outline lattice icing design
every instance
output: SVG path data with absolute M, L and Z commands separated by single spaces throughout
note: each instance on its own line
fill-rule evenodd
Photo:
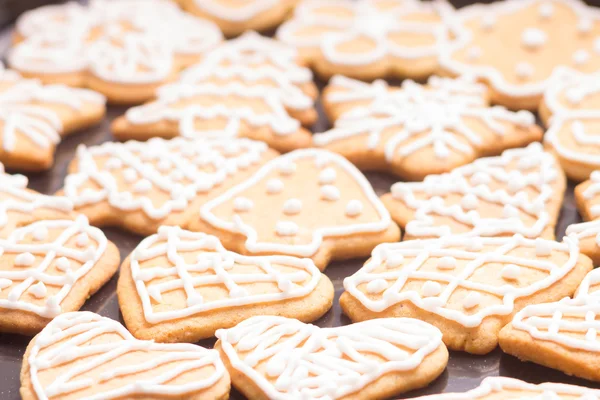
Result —
M 565 179 L 553 156 L 544 152 L 540 143 L 533 143 L 525 148 L 505 151 L 501 156 L 482 158 L 445 174 L 427 176 L 423 182 L 413 183 L 398 182 L 391 187 L 392 193 L 383 197 L 384 202 L 401 226 L 405 226 L 407 235 L 412 238 L 421 237 L 446 236 L 452 234 L 488 236 L 519 234 L 533 238 L 541 236 L 553 238 L 553 231 L 565 186 Z
M 53 220 L 39 221 L 15 230 L 5 239 L 0 239 L 0 258 L 13 267 L 0 271 L 0 308 L 21 310 L 34 313 L 46 318 L 51 318 L 61 314 L 61 302 L 65 299 L 79 279 L 88 273 L 101 259 L 107 247 L 107 239 L 99 229 L 89 226 L 87 219 L 82 215 L 75 220 Z
M 392 224 L 389 214 L 374 192 L 369 182 L 352 164 L 342 157 L 329 151 L 314 149 L 303 149 L 294 151 L 270 161 L 248 179 L 203 205 L 200 211 L 201 219 L 210 226 L 228 232 L 239 233 L 245 237 L 244 248 L 251 253 L 270 252 L 305 257 L 314 256 L 327 238 L 335 239 L 360 233 L 368 234 L 386 231 Z M 261 196 L 267 196 L 268 202 L 255 197 L 258 191 Z
M 268 147 L 264 143 L 243 139 L 215 140 L 191 140 L 178 138 L 167 141 L 159 138 L 154 138 L 147 142 L 131 142 L 121 143 L 109 142 L 93 147 L 80 146 L 77 151 L 76 160 L 76 170 L 65 178 L 64 195 L 72 200 L 77 208 L 106 201 L 111 207 L 125 211 L 141 211 L 150 218 L 156 220 L 167 217 L 170 213 L 186 210 L 199 195 L 205 195 L 225 184 L 237 174 L 262 162 Z
M 250 257 L 227 251 L 216 237 L 204 234 L 185 231 L 177 227 L 161 227 L 157 234 L 143 240 L 133 253 L 130 259 L 132 276 L 135 280 L 137 292 L 141 300 L 146 321 L 155 323 L 192 316 L 219 309 L 274 302 L 306 296 L 314 290 L 319 282 L 321 273 L 310 260 L 283 256 Z M 224 286 L 228 294 L 221 298 L 205 300 L 202 294 L 204 289 L 216 285 Z M 171 298 L 173 292 L 185 292 L 186 302 L 181 304 Z M 252 287 L 253 283 L 260 283 L 260 291 Z M 161 306 L 158 310 L 154 310 L 155 303 Z M 150 260 L 151 267 L 143 265 Z M 270 284 L 271 288 L 266 288 L 264 284 Z M 161 263 L 155 262 L 158 257 Z
M 567 238 L 563 243 L 542 239 L 526 239 L 519 235 L 511 237 L 489 238 L 452 236 L 445 238 L 378 245 L 373 252 L 371 259 L 356 273 L 344 280 L 344 289 L 370 311 L 379 312 L 406 301 L 421 309 L 470 328 L 478 326 L 488 317 L 511 315 L 515 310 L 515 301 L 542 292 L 558 282 L 576 267 L 580 251 L 576 242 Z
M 76 395 L 80 399 L 108 399 L 143 396 L 175 396 L 183 398 L 210 388 L 219 383 L 227 374 L 217 352 L 193 344 L 161 344 L 136 339 L 118 322 L 90 312 L 73 312 L 56 317 L 33 341 L 27 361 L 33 394 L 40 399 L 46 399 L 61 395 L 68 396 Z
M 216 335 L 219 339 L 222 350 L 236 370 L 244 374 L 270 398 L 292 399 L 301 398 L 328 399 L 339 399 L 365 387 L 387 373 L 413 370 L 419 366 L 426 357 L 442 346 L 440 331 L 428 324 L 414 319 L 378 319 L 335 328 L 319 328 L 296 320 L 270 316 L 262 316 L 248 319 L 231 329 L 217 331 Z M 368 353 L 374 354 L 378 357 L 369 357 Z

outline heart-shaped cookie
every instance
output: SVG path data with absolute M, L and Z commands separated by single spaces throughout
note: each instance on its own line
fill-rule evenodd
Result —
M 74 312 L 62 315 L 54 320 L 38 335 L 31 341 L 26 351 L 21 372 L 21 395 L 24 400 L 39 400 L 59 397 L 66 400 L 116 399 L 133 398 L 208 400 L 223 400 L 228 398 L 231 381 L 216 351 L 189 344 L 157 344 L 150 341 L 138 341 L 118 322 L 90 312 Z
M 322 328 L 282 317 L 259 316 L 248 319 L 233 328 L 219 330 L 216 334 L 219 340 L 214 347 L 219 351 L 232 379 L 232 383 L 250 399 L 363 399 L 386 398 L 427 385 L 442 373 L 447 364 L 448 353 L 441 339 L 441 331 L 426 323 L 413 319 L 400 318 L 378 319 L 350 325 L 332 328 Z
M 173 342 L 177 341 L 194 342 L 213 335 L 218 328 L 229 328 L 254 315 L 276 315 L 292 317 L 308 322 L 316 320 L 331 308 L 334 295 L 333 287 L 329 279 L 321 273 L 311 260 L 285 256 L 244 256 L 226 250 L 216 237 L 200 233 L 186 231 L 176 227 L 161 227 L 158 233 L 143 240 L 122 265 L 117 291 L 121 310 L 128 329 L 139 339 L 151 339 L 161 342 Z

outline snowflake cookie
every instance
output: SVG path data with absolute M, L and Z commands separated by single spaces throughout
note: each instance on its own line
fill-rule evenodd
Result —
M 311 133 L 300 125 L 312 125 L 317 119 L 314 101 L 318 93 L 310 70 L 297 64 L 295 50 L 274 40 L 252 33 L 247 33 L 241 37 L 223 44 L 207 54 L 201 62 L 185 70 L 178 82 L 160 87 L 157 92 L 159 98 L 146 104 L 129 109 L 124 116 L 116 119 L 111 127 L 115 137 L 120 140 L 130 139 L 143 140 L 156 136 L 168 138 L 178 136 L 191 138 L 200 137 L 246 137 L 267 142 L 271 147 L 283 152 L 311 145 Z
M 345 0 L 303 0 L 295 10 L 293 18 L 282 25 L 277 32 L 277 38 L 298 48 L 302 57 L 321 77 L 328 78 L 336 74 L 367 80 L 388 77 L 422 79 L 434 73 L 439 68 L 438 57 L 443 47 L 448 45 L 451 34 L 450 28 L 454 12 L 453 8 L 445 1 L 422 2 L 417 0 L 361 0 L 357 1 Z
M 448 360 L 448 353 L 439 330 L 428 324 L 414 319 L 402 318 L 379 319 L 333 328 L 323 328 L 303 323 L 297 320 L 271 316 L 257 316 L 246 320 L 233 328 L 217 330 L 216 336 L 219 340 L 215 345 L 232 377 L 232 383 L 247 397 L 253 399 L 362 399 L 389 398 L 410 390 L 426 386 L 443 372 Z
M 430 174 L 447 172 L 456 167 L 470 162 L 479 157 L 499 154 L 507 148 L 520 147 L 542 139 L 542 130 L 536 125 L 534 115 L 527 111 L 512 112 L 498 106 L 490 108 L 485 87 L 466 78 L 456 79 L 432 77 L 426 86 L 405 80 L 400 88 L 388 87 L 386 83 L 379 80 L 369 84 L 336 75 L 324 92 L 324 106 L 328 114 L 335 122 L 333 129 L 314 136 L 313 140 L 316 145 L 342 154 L 362 170 L 378 170 L 389 171 L 407 180 L 422 180 Z
M 22 78 L 17 72 L 5 69 L 0 62 L 0 161 L 9 168 L 28 171 L 39 171 L 49 169 L 54 161 L 54 151 L 61 138 L 77 130 L 83 129 L 99 123 L 105 115 L 105 97 L 91 90 L 72 88 L 62 85 L 44 85 L 36 80 Z
M 210 20 L 217 24 L 224 34 L 228 37 L 236 36 L 246 31 L 268 31 L 276 27 L 287 18 L 299 0 L 183 0 L 177 0 L 185 10 L 193 14 Z
M 405 317 L 415 318 L 431 323 L 442 331 L 447 348 L 477 354 L 487 354 L 497 346 L 500 329 L 510 321 L 513 315 L 526 305 L 558 300 L 574 293 L 582 279 L 593 267 L 589 258 L 580 254 L 577 241 L 567 238 L 561 243 L 544 239 L 527 239 L 520 235 L 492 238 L 451 236 L 435 239 L 402 242 L 377 246 L 369 259 L 359 271 L 344 280 L 345 291 L 340 298 L 341 309 L 355 322 L 374 318 Z
M 445 174 L 427 176 L 424 181 L 411 183 L 399 182 L 392 185 L 391 192 L 382 196 L 382 200 L 394 219 L 405 231 L 405 239 L 426 238 L 454 235 L 491 236 L 510 236 L 517 233 L 529 238 L 554 238 L 554 230 L 561 206 L 566 184 L 564 174 L 553 156 L 543 150 L 539 143 L 532 143 L 527 148 L 506 150 L 501 156 L 482 158 Z
M 367 256 L 376 245 L 383 242 L 394 242 L 400 239 L 400 231 L 379 199 L 368 181 L 356 167 L 343 157 L 329 151 L 316 149 L 303 149 L 294 151 L 270 161 L 246 180 L 203 205 L 200 210 L 200 217 L 190 223 L 190 230 L 209 233 L 219 237 L 226 248 L 243 254 L 254 255 L 276 254 L 311 258 L 322 271 L 331 261 Z
M 563 400 L 596 400 L 600 399 L 600 390 L 587 388 L 588 387 L 557 383 L 551 383 L 533 384 L 513 378 L 501 377 L 486 377 L 478 387 L 463 393 L 451 393 L 439 394 L 415 398 L 415 400 L 490 400 L 508 398 L 515 400 L 550 399 Z
M 61 192 L 75 204 L 75 210 L 88 216 L 93 225 L 103 226 L 112 225 L 146 236 L 155 233 L 160 225 L 187 226 L 193 215 L 197 214 L 199 206 L 248 176 L 260 166 L 278 154 L 262 143 L 245 139 L 216 139 L 210 140 L 177 138 L 167 141 L 157 137 L 146 142 L 131 141 L 124 143 L 108 142 L 88 148 L 82 145 L 78 148 Z
M 584 220 L 589 222 L 573 224 L 567 227 L 566 234 L 579 240 L 581 251 L 592 259 L 596 265 L 600 264 L 600 171 L 593 171 L 588 180 L 575 187 L 575 198 L 578 209 Z
M 229 398 L 230 379 L 217 351 L 190 344 L 161 344 L 136 339 L 117 321 L 89 312 L 73 312 L 59 316 L 30 342 L 25 353 L 21 373 L 21 395 L 24 400 L 46 399 L 60 397 L 86 400 L 97 399 L 136 398 L 168 399 L 209 400 Z
M 211 22 L 184 13 L 175 5 L 166 0 L 92 0 L 87 7 L 76 2 L 40 7 L 25 13 L 16 21 L 15 44 L 8 54 L 8 60 L 11 66 L 29 77 L 37 77 L 47 82 L 89 87 L 103 94 L 113 103 L 140 103 L 153 97 L 157 86 L 174 78 L 179 70 L 197 61 L 206 52 L 222 40 L 222 35 L 217 26 Z
M 135 337 L 161 342 L 194 342 L 214 335 L 218 328 L 229 328 L 254 315 L 272 315 L 287 316 L 309 322 L 317 319 L 330 309 L 334 295 L 333 286 L 328 278 L 320 272 L 311 260 L 285 256 L 244 256 L 226 250 L 217 238 L 206 234 L 186 231 L 179 227 L 160 227 L 158 233 L 143 240 L 122 265 L 117 291 L 124 322 Z
M 600 10 L 586 5 L 582 0 L 507 0 L 484 4 L 476 4 L 456 11 L 455 27 L 457 40 L 441 49 L 440 62 L 443 72 L 455 75 L 471 75 L 490 85 L 492 101 L 514 109 L 537 109 L 553 73 L 559 70 L 569 70 L 590 73 L 600 70 Z

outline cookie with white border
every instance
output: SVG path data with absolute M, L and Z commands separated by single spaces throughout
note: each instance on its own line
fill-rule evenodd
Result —
M 412 319 L 400 318 L 380 319 L 332 328 L 322 328 L 291 319 L 271 316 L 249 318 L 232 329 L 221 329 L 215 334 L 219 339 L 215 346 L 231 376 L 233 385 L 247 397 L 253 399 L 288 399 L 315 398 L 364 400 L 388 398 L 410 390 L 426 386 L 442 373 L 448 361 L 448 352 L 441 339 L 441 331 L 426 323 Z
M 199 60 L 206 52 L 222 40 L 222 35 L 217 26 L 211 22 L 184 13 L 175 5 L 165 0 L 94 0 L 87 6 L 74 2 L 65 4 L 44 6 L 26 12 L 17 20 L 13 46 L 8 55 L 8 61 L 11 66 L 28 77 L 36 77 L 47 83 L 61 83 L 93 89 L 105 95 L 111 103 L 131 104 L 145 101 L 153 97 L 155 89 L 160 85 L 175 78 L 179 70 Z
M 28 171 L 39 171 L 49 169 L 54 161 L 54 151 L 62 137 L 79 130 L 98 124 L 104 117 L 106 110 L 104 96 L 90 90 L 74 88 L 63 85 L 43 85 L 38 80 L 24 79 L 14 71 L 5 69 L 0 62 L 0 161 L 9 168 Z
M 541 102 L 544 91 L 549 85 L 553 73 L 561 69 L 590 73 L 600 71 L 600 12 L 597 8 L 588 6 L 582 0 L 507 0 L 484 4 L 477 4 L 457 10 L 454 26 L 457 38 L 454 42 L 441 48 L 440 60 L 441 68 L 446 74 L 474 76 L 489 85 L 493 102 L 514 109 L 536 110 Z
M 471 162 L 478 157 L 496 155 L 508 148 L 521 147 L 542 139 L 542 130 L 535 122 L 534 115 L 527 111 L 512 112 L 498 106 L 490 108 L 486 87 L 467 78 L 455 79 L 432 77 L 426 86 L 405 80 L 400 88 L 388 87 L 385 82 L 379 81 L 369 84 L 336 75 L 325 90 L 323 103 L 328 114 L 336 120 L 333 129 L 314 135 L 313 140 L 316 145 L 342 154 L 362 170 L 379 170 L 388 171 L 408 180 L 421 180 L 431 174 L 447 172 L 454 168 Z
M 296 7 L 293 18 L 283 24 L 277 31 L 277 38 L 298 48 L 307 65 L 311 66 L 320 77 L 328 78 L 336 74 L 340 74 L 358 79 L 369 80 L 388 77 L 422 79 L 436 72 L 439 66 L 438 57 L 442 49 L 451 38 L 451 23 L 454 11 L 451 5 L 444 1 L 422 2 L 415 0 L 389 0 L 385 1 L 369 0 L 352 1 L 348 0 L 329 1 L 315 0 L 305 0 Z
M 122 264 L 117 291 L 121 311 L 126 325 L 135 337 L 160 342 L 194 342 L 214 335 L 216 329 L 229 328 L 250 317 L 257 315 L 271 315 L 286 316 L 308 322 L 316 320 L 331 308 L 334 295 L 333 285 L 329 279 L 321 273 L 311 260 L 285 256 L 244 256 L 226 250 L 215 236 L 183 230 L 177 227 L 162 226 L 157 233 L 143 240 Z
M 574 191 L 576 204 L 579 212 L 586 222 L 572 224 L 567 227 L 566 234 L 579 240 L 581 251 L 592 259 L 596 265 L 600 265 L 600 171 L 594 171 L 588 180 L 576 186 Z
M 449 349 L 464 351 L 475 354 L 486 354 L 497 348 L 499 331 L 511 321 L 513 315 L 527 305 L 555 301 L 573 294 L 584 277 L 593 267 L 590 259 L 580 253 L 576 241 L 567 238 L 561 243 L 540 238 L 533 240 L 517 235 L 511 237 L 490 238 L 451 236 L 437 239 L 409 241 L 379 245 L 373 252 L 371 257 L 359 271 L 344 280 L 345 291 L 339 299 L 342 309 L 354 322 L 377 318 L 403 317 L 416 318 L 438 327 L 444 335 L 444 342 Z
M 166 225 L 185 227 L 196 216 L 201 205 L 253 173 L 259 166 L 278 155 L 263 143 L 244 139 L 192 139 L 177 138 L 170 140 L 155 138 L 145 142 L 130 141 L 125 143 L 107 142 L 97 146 L 88 147 L 81 145 L 77 150 L 75 159 L 71 163 L 61 194 L 73 201 L 76 211 L 87 215 L 93 225 L 102 226 L 118 226 L 129 231 L 146 236 L 157 232 L 159 226 Z
M 298 65 L 295 49 L 255 33 L 248 33 L 239 38 L 225 43 L 208 53 L 201 62 L 185 70 L 178 82 L 160 87 L 157 91 L 157 99 L 143 105 L 131 108 L 123 116 L 116 119 L 112 125 L 113 133 L 118 140 L 132 139 L 143 140 L 157 136 L 168 138 L 179 136 L 191 138 L 200 137 L 245 137 L 266 142 L 272 147 L 283 152 L 311 145 L 311 133 L 300 125 L 311 126 L 317 118 L 314 102 L 318 94 L 310 69 Z
M 20 394 L 24 400 L 33 400 L 55 398 L 99 399 L 132 398 L 207 400 L 224 400 L 229 398 L 230 379 L 217 351 L 190 344 L 163 344 L 137 340 L 118 322 L 91 312 L 73 312 L 59 316 L 30 342 L 25 353 L 22 366 Z
M 482 158 L 445 174 L 427 176 L 423 182 L 399 182 L 392 185 L 391 192 L 382 196 L 382 200 L 398 224 L 405 229 L 405 239 L 440 237 L 450 235 L 509 236 L 518 233 L 529 238 L 554 238 L 554 230 L 559 214 L 566 185 L 564 174 L 554 157 L 543 150 L 539 143 L 532 143 L 527 148 L 506 150 L 501 156 Z
M 394 242 L 400 239 L 400 232 L 364 175 L 351 162 L 336 154 L 325 150 L 313 149 L 295 150 L 270 161 L 246 180 L 203 205 L 200 209 L 200 214 L 190 225 L 190 230 L 208 233 L 219 237 L 225 248 L 246 255 L 286 255 L 311 258 L 322 271 L 331 261 L 367 256 L 376 245 L 383 242 Z
M 79 216 L 74 220 L 41 220 L 13 230 L 6 238 L 0 239 L 0 263 L 4 266 L 0 274 L 0 331 L 27 334 L 35 334 L 61 313 L 79 310 L 86 300 L 104 285 L 118 269 L 120 257 L 117 247 L 109 241 L 101 230 L 90 226 L 85 216 Z

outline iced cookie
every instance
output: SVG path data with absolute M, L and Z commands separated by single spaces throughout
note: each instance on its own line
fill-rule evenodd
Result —
M 394 219 L 405 231 L 404 239 L 427 238 L 451 235 L 508 236 L 518 233 L 529 238 L 554 238 L 554 229 L 559 214 L 566 185 L 564 174 L 553 156 L 543 150 L 539 143 L 534 143 L 525 148 L 508 150 L 500 156 L 478 159 L 472 163 L 455 169 L 449 173 L 427 176 L 423 182 L 408 183 L 399 182 L 392 185 L 391 192 L 382 196 L 382 200 Z
M 422 79 L 436 72 L 439 66 L 438 57 L 443 47 L 448 45 L 451 34 L 450 24 L 455 10 L 446 1 L 422 2 L 415 0 L 364 0 L 356 1 L 344 0 L 336 1 L 304 0 L 295 10 L 293 18 L 281 26 L 277 32 L 277 38 L 298 48 L 303 59 L 323 78 L 328 78 L 336 74 L 367 80 L 388 77 Z
M 444 335 L 443 341 L 449 349 L 464 351 L 475 354 L 485 354 L 497 348 L 500 329 L 510 322 L 513 315 L 527 305 L 555 301 L 573 294 L 586 274 L 593 268 L 591 260 L 580 253 L 576 241 L 567 238 L 561 243 L 544 239 L 527 239 L 520 235 L 509 237 L 490 238 L 451 236 L 441 238 L 379 245 L 373 252 L 371 257 L 359 271 L 344 280 L 345 291 L 340 298 L 341 309 L 355 322 L 378 318 L 401 317 L 417 318 L 438 327 Z
M 600 11 L 579 0 L 506 0 L 485 4 L 477 4 L 457 10 L 454 28 L 458 39 L 449 45 L 441 47 L 440 62 L 443 72 L 453 75 L 471 75 L 488 84 L 491 90 L 492 101 L 510 108 L 536 110 L 554 72 L 565 69 L 588 73 L 600 71 Z
M 156 138 L 146 142 L 131 141 L 124 143 L 107 142 L 93 147 L 80 146 L 72 162 L 61 193 L 74 202 L 76 211 L 87 215 L 93 225 L 102 226 L 117 226 L 145 236 L 155 233 L 160 225 L 186 226 L 198 213 L 199 206 L 248 176 L 260 166 L 278 154 L 262 143 L 244 139 L 207 140 L 201 139 L 190 140 L 178 138 L 168 141 Z
M 336 121 L 332 130 L 313 136 L 315 145 L 337 152 L 345 156 L 362 170 L 381 170 L 391 172 L 407 180 L 422 180 L 430 174 L 447 172 L 456 167 L 471 162 L 478 157 L 496 155 L 508 148 L 520 147 L 542 139 L 542 130 L 536 125 L 534 115 L 527 111 L 512 112 L 500 107 L 489 107 L 485 86 L 475 83 L 467 78 L 455 79 L 432 77 L 426 86 L 405 80 L 400 88 L 388 87 L 385 82 L 379 81 L 369 84 L 336 75 L 325 90 L 323 103 L 328 115 Z
M 503 351 L 515 356 L 524 361 L 530 361 L 565 372 L 566 374 L 576 376 L 595 381 L 600 381 L 600 372 L 597 367 L 596 361 L 600 355 L 600 339 L 597 334 L 600 328 L 600 324 L 597 318 L 600 313 L 600 270 L 594 270 L 588 274 L 582 282 L 574 299 L 564 299 L 559 302 L 549 303 L 529 306 L 517 313 L 511 323 L 502 329 L 500 336 L 500 345 Z
M 20 394 L 24 400 L 35 400 L 52 398 L 71 399 L 98 399 L 135 398 L 203 400 L 224 400 L 229 398 L 230 379 L 217 351 L 190 344 L 160 344 L 135 339 L 119 322 L 90 312 L 73 312 L 58 317 L 30 342 L 25 354 L 21 372 L 21 383 Z
M 253 315 L 271 315 L 286 316 L 308 322 L 316 320 L 331 308 L 334 294 L 332 283 L 310 260 L 284 256 L 249 257 L 225 250 L 216 237 L 166 226 L 160 228 L 158 233 L 143 240 L 122 265 L 117 292 L 120 306 L 126 326 L 136 338 L 167 342 L 194 342 L 214 335 L 218 328 L 230 328 Z
M 101 121 L 106 111 L 104 96 L 91 90 L 79 89 L 61 85 L 42 85 L 38 80 L 24 79 L 14 71 L 5 69 L 0 63 L 0 161 L 8 168 L 27 171 L 40 171 L 50 168 L 54 160 L 54 151 L 61 138 L 75 131 L 95 125 Z
M 275 28 L 288 17 L 299 0 L 178 0 L 184 9 L 191 13 L 215 22 L 224 34 L 228 37 L 236 36 L 248 30 L 261 31 L 268 31 Z
M 241 37 L 225 43 L 207 54 L 203 61 L 185 70 L 178 82 L 160 87 L 157 92 L 158 98 L 146 104 L 129 109 L 124 116 L 116 119 L 112 125 L 112 130 L 116 138 L 122 140 L 130 139 L 143 140 L 156 136 L 168 138 L 179 136 L 191 138 L 200 137 L 244 137 L 265 141 L 272 147 L 283 152 L 311 145 L 311 133 L 300 125 L 312 125 L 317 119 L 314 101 L 318 93 L 310 70 L 297 64 L 295 49 L 254 33 L 248 33 Z
M 595 265 L 600 265 L 600 171 L 593 172 L 588 180 L 575 187 L 575 199 L 579 213 L 581 214 L 584 220 L 589 222 L 573 224 L 567 227 L 566 234 L 579 240 L 579 244 L 582 252 L 587 255 L 593 260 Z
M 215 346 L 231 376 L 233 385 L 248 398 L 260 400 L 273 399 L 345 399 L 349 400 L 389 398 L 407 391 L 426 386 L 442 373 L 448 361 L 448 352 L 441 340 L 441 331 L 426 323 L 413 319 L 399 318 L 381 319 L 333 328 L 322 328 L 282 317 L 265 316 L 250 318 L 230 329 L 221 329 L 215 334 L 219 339 Z
M 179 70 L 199 60 L 203 54 L 222 40 L 222 35 L 217 26 L 211 22 L 194 17 L 183 12 L 175 5 L 165 0 L 92 0 L 88 7 L 75 2 L 58 5 L 48 5 L 24 13 L 17 21 L 13 47 L 8 55 L 9 65 L 28 77 L 37 77 L 48 83 L 63 83 L 68 85 L 89 87 L 105 95 L 111 103 L 140 103 L 153 97 L 157 86 L 175 78 Z
M 487 377 L 482 382 L 479 387 L 463 393 L 449 393 L 420 397 L 414 400 L 494 400 L 499 399 L 524 400 L 541 399 L 546 398 L 560 400 L 594 400 L 600 397 L 600 390 L 592 389 L 586 387 L 566 384 L 554 383 L 544 383 L 537 385 L 525 382 L 517 379 L 502 377 Z
M 0 264 L 4 266 L 0 272 L 0 331 L 18 333 L 30 335 L 38 332 L 55 317 L 62 313 L 79 310 L 86 300 L 106 283 L 118 269 L 120 258 L 118 249 L 114 244 L 108 241 L 102 231 L 89 225 L 84 215 L 74 220 L 42 220 L 13 230 L 6 238 L 0 239 Z
M 379 199 L 368 181 L 356 167 L 339 155 L 325 150 L 307 149 L 292 152 L 272 160 L 244 181 L 203 205 L 200 210 L 200 215 L 190 223 L 190 230 L 209 233 L 219 237 L 225 248 L 245 255 L 286 255 L 311 258 L 322 271 L 332 261 L 367 256 L 376 245 L 383 242 L 394 242 L 400 239 L 400 231 Z

